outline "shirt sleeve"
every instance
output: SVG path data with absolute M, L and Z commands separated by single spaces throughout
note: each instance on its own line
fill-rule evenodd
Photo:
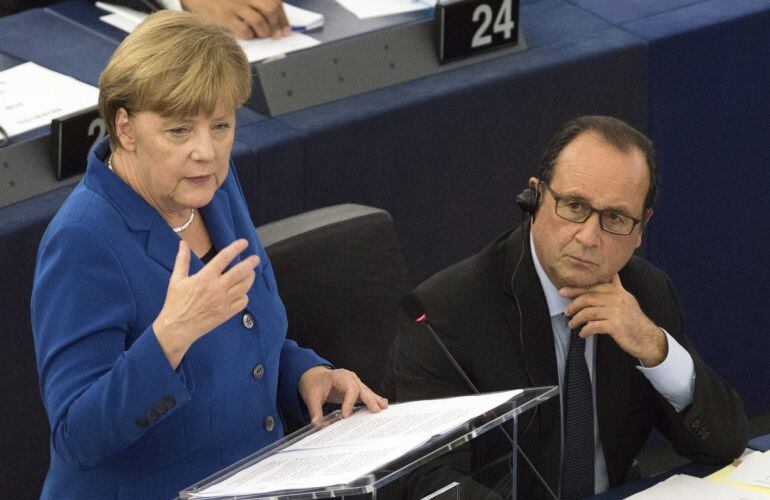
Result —
M 695 369 L 692 357 L 666 330 L 660 329 L 665 333 L 668 345 L 668 353 L 666 358 L 660 365 L 650 368 L 642 366 L 637 367 L 650 382 L 656 390 L 678 413 L 689 406 L 693 400 L 695 384 Z
M 181 0 L 157 0 L 160 5 L 165 9 L 179 11 L 183 10 L 181 3 Z

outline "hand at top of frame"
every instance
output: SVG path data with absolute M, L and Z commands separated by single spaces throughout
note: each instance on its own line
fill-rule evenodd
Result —
M 560 295 L 572 299 L 564 314 L 571 318 L 569 324 L 570 328 L 581 328 L 579 336 L 586 338 L 591 335 L 600 334 L 609 334 L 621 349 L 640 360 L 645 367 L 654 367 L 663 362 L 668 354 L 668 344 L 664 332 L 651 321 L 642 311 L 635 297 L 623 288 L 619 277 L 616 273 L 610 282 L 597 284 L 587 288 L 565 287 L 559 290 Z
M 285 14 L 281 0 L 181 0 L 184 9 L 196 14 L 205 21 L 223 26 L 229 29 L 237 36 L 242 39 L 265 38 L 272 37 L 277 39 L 291 34 L 291 27 Z
M 341 369 L 334 370 L 324 366 L 316 366 L 306 371 L 299 380 L 299 391 L 308 409 L 312 423 L 317 424 L 323 420 L 323 412 L 322 407 L 325 402 L 342 403 L 342 417 L 346 418 L 351 415 L 354 404 L 359 401 L 363 402 L 371 412 L 376 413 L 387 407 L 388 403 L 387 399 L 377 395 L 361 381 L 357 375 L 349 370 Z

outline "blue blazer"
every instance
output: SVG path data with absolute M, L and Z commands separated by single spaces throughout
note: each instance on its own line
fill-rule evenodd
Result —
M 41 390 L 51 429 L 51 462 L 41 498 L 65 499 L 70 498 L 172 498 L 181 490 L 283 436 L 282 419 L 306 420 L 306 411 L 298 393 L 298 379 L 310 367 L 329 362 L 285 339 L 287 320 L 271 266 L 254 229 L 232 163 L 228 177 L 208 205 L 200 209 L 217 250 L 242 237 L 249 241 L 249 248 L 241 255 L 258 254 L 261 260 L 246 309 L 194 343 L 175 371 L 168 363 L 151 328 L 163 304 L 180 239 L 155 210 L 107 168 L 101 160 L 110 150 L 106 139 L 90 151 L 86 175 L 65 202 L 46 230 L 38 252 L 32 299 L 32 322 Z M 189 273 L 198 272 L 204 264 L 193 254 Z

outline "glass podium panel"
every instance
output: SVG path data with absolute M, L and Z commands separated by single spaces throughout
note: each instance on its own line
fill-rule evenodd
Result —
M 483 414 L 470 419 L 449 431 L 433 437 L 427 442 L 367 474 L 345 484 L 259 493 L 242 493 L 219 496 L 205 495 L 205 490 L 267 459 L 341 419 L 339 410 L 326 416 L 323 423 L 317 426 L 309 425 L 187 488 L 180 492 L 180 499 L 204 498 L 225 498 L 234 500 L 277 499 L 297 500 L 323 498 L 338 498 L 361 495 L 375 500 L 380 489 L 453 450 L 508 422 L 512 422 L 513 436 L 509 435 L 511 442 L 512 497 L 515 498 L 516 442 L 516 423 L 519 415 L 533 408 L 558 394 L 559 390 L 557 386 L 524 389 L 502 404 Z M 446 498 L 442 495 L 435 498 Z

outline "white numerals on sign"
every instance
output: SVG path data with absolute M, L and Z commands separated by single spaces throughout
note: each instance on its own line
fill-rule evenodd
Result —
M 488 4 L 481 4 L 477 6 L 472 15 L 472 20 L 475 24 L 481 20 L 481 24 L 475 33 L 472 39 L 471 46 L 473 48 L 481 47 L 492 43 L 492 34 L 487 33 L 493 18 L 493 10 Z M 492 27 L 492 33 L 503 33 L 504 40 L 511 38 L 515 24 L 512 18 L 512 0 L 503 0 Z
M 512 12 L 511 0 L 504 0 L 501 5 L 494 23 L 493 30 L 494 33 L 503 33 L 504 39 L 508 39 L 511 38 L 514 27 L 514 22 L 512 19 Z
M 483 20 L 480 26 L 474 35 L 472 40 L 471 47 L 475 48 L 492 43 L 492 35 L 488 34 L 484 34 L 491 23 L 493 14 L 490 6 L 486 4 L 482 4 L 477 6 L 473 13 L 472 19 L 475 24 L 483 15 Z
M 88 136 L 94 136 L 96 133 L 96 137 L 94 141 L 92 146 L 97 143 L 106 136 L 107 130 L 105 121 L 101 118 L 96 118 L 90 123 L 88 131 Z

